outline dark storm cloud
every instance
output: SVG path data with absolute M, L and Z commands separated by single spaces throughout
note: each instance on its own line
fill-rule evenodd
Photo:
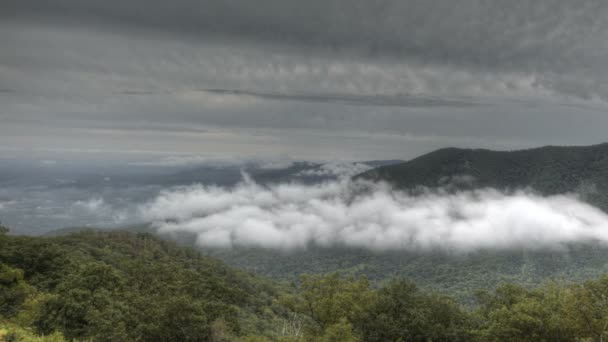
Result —
M 600 0 L 538 0 L 518 1 L 468 0 L 461 1 L 443 0 L 372 1 L 364 0 L 264 0 L 258 1 L 236 0 L 183 0 L 169 1 L 149 0 L 93 1 L 71 0 L 38 1 L 10 0 L 2 2 L 2 13 L 37 20 L 44 19 L 138 29 L 145 28 L 197 35 L 212 34 L 333 49 L 359 49 L 371 55 L 409 56 L 422 59 L 476 66 L 509 68 L 520 67 L 554 70 L 569 68 L 575 63 L 598 63 L 600 57 L 593 51 L 577 51 L 582 48 L 606 49 L 601 45 L 608 26 L 608 2 Z
M 185 37 L 204 43 L 212 39 L 239 44 L 275 44 L 305 49 L 305 54 L 328 53 L 349 59 L 354 56 L 416 62 L 492 72 L 496 71 L 533 73 L 533 85 L 553 91 L 583 98 L 608 97 L 608 88 L 605 83 L 608 47 L 605 43 L 608 33 L 608 2 L 600 0 L 531 0 L 510 2 L 490 0 L 436 1 L 414 0 L 399 1 L 395 0 L 370 1 L 364 0 L 315 0 L 307 1 L 285 0 L 182 0 L 170 1 L 148 0 L 115 0 L 105 1 L 53 0 L 49 1 L 7 0 L 0 4 L 0 15 L 8 20 L 32 23 L 51 22 L 57 24 L 96 27 L 117 32 L 138 32 L 153 36 L 163 34 Z

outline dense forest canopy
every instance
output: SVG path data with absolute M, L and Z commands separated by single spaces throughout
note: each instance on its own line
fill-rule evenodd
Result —
M 439 187 L 456 189 L 489 187 L 507 190 L 530 188 L 545 195 L 576 193 L 589 202 L 605 210 L 608 208 L 608 143 L 588 146 L 551 146 L 515 151 L 496 151 L 481 149 L 471 149 L 449 148 L 440 149 L 403 163 L 378 167 L 356 177 L 360 178 L 387 181 L 401 189 L 413 189 L 421 186 L 434 188 Z
M 531 288 L 504 282 L 493 289 L 477 289 L 473 305 L 462 305 L 450 297 L 423 290 L 410 281 L 398 277 L 381 285 L 375 285 L 366 278 L 333 273 L 322 275 L 304 275 L 294 283 L 276 282 L 233 269 L 219 261 L 145 233 L 115 232 L 83 232 L 55 237 L 27 237 L 7 235 L 4 227 L 0 236 L 0 337 L 7 341 L 281 341 L 559 341 L 586 340 L 600 341 L 606 338 L 608 322 L 608 277 L 570 284 L 554 282 Z

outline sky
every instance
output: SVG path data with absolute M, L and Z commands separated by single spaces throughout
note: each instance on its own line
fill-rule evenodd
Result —
M 604 142 L 608 125 L 608 2 L 601 0 L 460 0 L 306 0 L 175 0 L 171 1 L 149 0 L 4 0 L 0 4 L 0 154 L 33 155 L 74 152 L 87 155 L 126 154 L 135 159 L 151 155 L 194 155 L 213 158 L 286 156 L 290 158 L 336 160 L 407 159 L 443 146 L 513 149 L 551 144 L 563 146 Z

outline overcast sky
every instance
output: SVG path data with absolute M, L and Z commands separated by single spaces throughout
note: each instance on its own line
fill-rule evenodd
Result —
M 1 0 L 0 5 L 0 153 L 38 154 L 45 151 L 114 152 L 139 156 L 149 154 L 190 154 L 214 157 L 286 156 L 305 159 L 353 159 L 408 158 L 444 146 L 481 147 L 509 149 L 549 144 L 588 144 L 606 141 L 608 122 L 608 1 L 602 0 L 431 0 L 166 0 Z

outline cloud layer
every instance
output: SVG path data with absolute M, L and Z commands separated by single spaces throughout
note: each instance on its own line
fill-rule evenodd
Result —
M 380 0 L 260 0 L 176 0 L 169 3 L 158 0 L 120 0 L 97 1 L 65 0 L 6 0 L 0 2 L 0 121 L 0 148 L 105 150 L 156 153 L 187 153 L 218 157 L 229 155 L 253 157 L 287 154 L 301 159 L 332 158 L 349 154 L 349 159 L 396 158 L 406 159 L 445 145 L 509 149 L 548 144 L 591 144 L 605 139 L 608 102 L 608 3 L 600 0 L 528 0 L 512 2 L 493 0 Z
M 246 0 L 176 0 L 169 3 L 159 0 L 114 0 L 99 2 L 72 0 L 35 1 L 27 0 L 7 0 L 0 5 L 1 13 L 11 18 L 34 19 L 98 27 L 110 27 L 120 31 L 149 31 L 188 35 L 194 39 L 208 39 L 211 35 L 218 39 L 250 41 L 259 44 L 267 43 L 286 44 L 322 50 L 345 51 L 352 54 L 358 51 L 374 56 L 409 57 L 427 61 L 503 69 L 526 68 L 558 70 L 562 67 L 584 62 L 588 64 L 601 61 L 597 57 L 606 50 L 602 42 L 608 28 L 607 12 L 608 6 L 605 2 L 596 0 L 527 0 L 514 3 L 491 0 L 463 0 L 456 3 L 450 0 L 385 0 L 372 2 L 365 0 L 264 0 L 253 3 Z M 584 53 L 579 50 L 591 47 L 597 52 Z
M 392 190 L 387 185 L 357 183 L 339 181 L 310 186 L 291 184 L 262 187 L 248 179 L 236 187 L 228 189 L 198 185 L 163 192 L 155 200 L 140 208 L 142 217 L 153 222 L 161 232 L 188 232 L 197 234 L 197 244 L 204 247 L 254 246 L 278 249 L 305 248 L 310 245 L 359 247 L 375 250 L 423 250 L 438 249 L 454 251 L 470 251 L 479 249 L 540 248 L 557 248 L 569 243 L 592 241 L 608 242 L 608 216 L 599 210 L 580 201 L 573 196 L 561 196 L 543 197 L 524 191 L 507 194 L 490 189 L 455 193 L 431 191 L 416 195 Z

